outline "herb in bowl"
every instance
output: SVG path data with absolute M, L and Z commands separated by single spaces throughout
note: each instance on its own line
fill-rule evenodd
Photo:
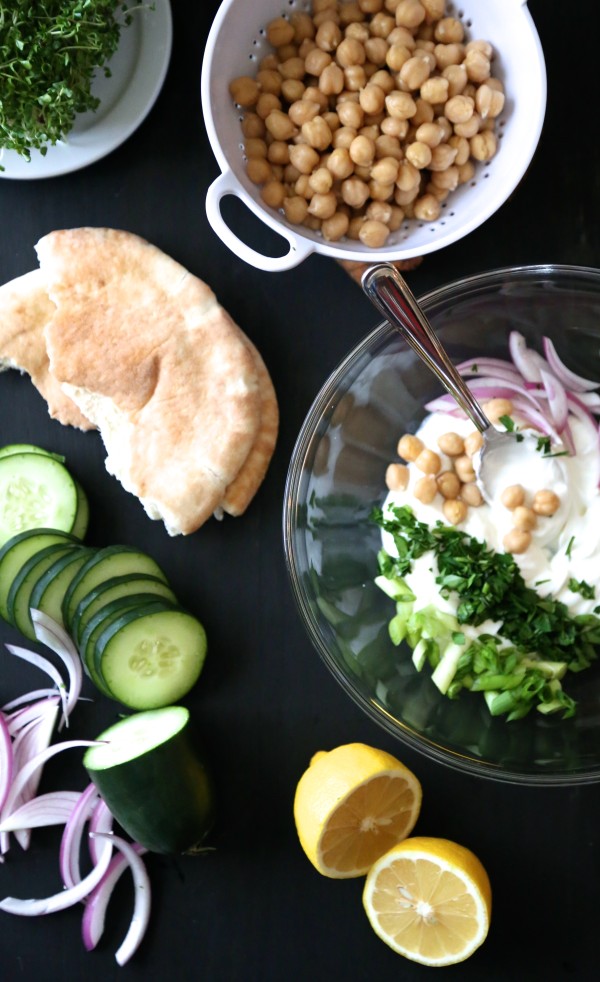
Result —
M 13 150 L 30 161 L 32 148 L 43 154 L 72 129 L 77 114 L 97 109 L 100 101 L 91 91 L 94 74 L 100 68 L 107 78 L 111 73 L 107 63 L 118 47 L 121 29 L 131 23 L 131 9 L 119 0 L 0 0 L 0 149 Z

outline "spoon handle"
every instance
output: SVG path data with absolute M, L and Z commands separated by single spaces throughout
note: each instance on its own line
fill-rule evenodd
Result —
M 392 264 L 380 263 L 369 267 L 362 277 L 363 290 L 374 305 L 420 357 L 454 398 L 482 434 L 491 427 L 490 422 L 446 353 L 419 304 L 402 276 Z

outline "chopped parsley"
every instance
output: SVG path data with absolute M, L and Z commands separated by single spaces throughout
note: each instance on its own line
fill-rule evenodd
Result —
M 589 584 L 585 580 L 578 581 L 574 578 L 570 578 L 568 582 L 568 588 L 573 592 L 579 593 L 584 599 L 595 599 L 595 590 L 594 586 Z
M 463 531 L 439 522 L 431 527 L 417 520 L 409 506 L 396 506 L 384 515 L 381 509 L 373 511 L 372 520 L 392 536 L 398 555 L 393 557 L 383 550 L 379 554 L 380 574 L 400 581 L 411 569 L 414 561 L 429 550 L 434 553 L 437 565 L 436 582 L 442 597 L 458 594 L 456 624 L 479 626 L 488 619 L 500 622 L 498 636 L 482 635 L 468 646 L 458 662 L 447 692 L 452 698 L 464 686 L 473 690 L 511 692 L 511 698 L 504 697 L 491 712 L 508 712 L 508 718 L 519 718 L 537 701 L 545 712 L 551 706 L 572 715 L 574 703 L 563 691 L 558 681 L 559 665 L 574 672 L 587 668 L 597 656 L 596 647 L 600 642 L 600 618 L 592 614 L 572 616 L 566 605 L 550 596 L 542 598 L 525 583 L 518 565 L 511 554 L 496 552 Z M 572 581 L 583 596 L 593 596 L 593 588 L 584 582 Z M 448 639 L 463 645 L 466 640 L 458 641 L 455 630 Z

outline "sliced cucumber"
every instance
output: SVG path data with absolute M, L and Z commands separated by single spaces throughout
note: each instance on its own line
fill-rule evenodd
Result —
M 0 447 L 0 458 L 16 454 L 29 453 L 35 453 L 51 457 L 63 463 L 65 462 L 64 456 L 44 449 L 32 444 L 22 443 L 11 444 Z
M 179 700 L 188 693 L 199 677 L 206 656 L 206 636 L 203 626 L 194 616 L 180 608 L 165 609 L 165 601 L 155 601 L 145 606 L 137 607 L 125 612 L 102 631 L 94 646 L 94 669 L 115 699 L 134 709 L 150 709 L 166 706 Z
M 82 540 L 85 536 L 88 529 L 90 510 L 87 496 L 81 484 L 75 479 L 73 479 L 76 487 L 77 495 L 77 512 L 74 524 L 71 530 L 71 534 Z
M 7 599 L 8 620 L 30 640 L 35 640 L 36 637 L 30 613 L 32 591 L 38 581 L 45 571 L 61 556 L 78 548 L 74 543 L 54 543 L 42 549 L 25 562 L 15 577 L 10 588 Z
M 121 545 L 115 545 L 98 550 L 81 569 L 71 583 L 65 593 L 62 610 L 64 624 L 69 631 L 78 604 L 89 591 L 112 577 L 133 573 L 148 573 L 166 582 L 166 576 L 155 560 L 146 554 L 132 547 Z
M 86 750 L 83 760 L 86 770 L 120 826 L 136 841 L 151 851 L 164 854 L 196 851 L 213 825 L 215 816 L 214 789 L 212 778 L 195 744 L 192 734 L 188 709 L 178 706 L 169 706 L 156 710 L 136 713 L 116 723 L 98 736 L 98 744 Z
M 0 550 L 0 614 L 5 620 L 9 620 L 7 603 L 10 589 L 15 578 L 27 560 L 47 546 L 57 543 L 77 543 L 77 539 L 68 533 L 54 529 L 37 528 L 19 533 L 8 540 Z
M 55 561 L 50 568 L 43 573 L 33 588 L 30 601 L 31 608 L 40 610 L 63 626 L 62 613 L 62 604 L 64 596 L 69 584 L 78 571 L 88 559 L 95 554 L 96 550 L 92 548 L 79 545 L 73 551 L 62 556 Z
M 106 605 L 116 599 L 141 593 L 152 594 L 165 598 L 176 604 L 177 599 L 171 587 L 163 580 L 149 574 L 126 574 L 121 576 L 112 577 L 98 586 L 91 589 L 77 605 L 71 623 L 71 635 L 77 645 L 80 641 L 84 630 L 91 617 Z
M 71 532 L 76 522 L 78 506 L 78 494 L 76 484 L 66 468 L 60 461 L 46 453 L 10 453 L 0 458 L 0 546 L 20 531 L 39 527 L 50 528 Z
M 97 666 L 95 657 L 96 643 L 106 628 L 127 611 L 143 606 L 147 607 L 150 602 L 162 603 L 162 609 L 170 609 L 174 605 L 168 600 L 161 601 L 151 594 L 137 594 L 121 597 L 115 599 L 99 610 L 91 617 L 81 635 L 78 647 L 83 666 L 90 677 L 106 694 L 111 694 L 103 680 Z

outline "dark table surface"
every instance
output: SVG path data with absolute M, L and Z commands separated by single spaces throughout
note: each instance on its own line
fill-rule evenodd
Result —
M 218 5 L 216 0 L 173 2 L 174 47 L 167 79 L 157 103 L 135 134 L 109 156 L 77 173 L 36 181 L 0 180 L 0 276 L 3 282 L 36 266 L 33 244 L 50 229 L 88 225 L 122 227 L 146 237 L 206 281 L 262 352 L 280 397 L 281 429 L 277 450 L 264 484 L 244 518 L 208 524 L 190 538 L 171 539 L 104 470 L 100 437 L 69 430 L 48 419 L 44 405 L 26 378 L 10 371 L 0 377 L 0 442 L 37 441 L 62 452 L 89 493 L 92 518 L 88 538 L 96 544 L 127 542 L 146 549 L 162 563 L 181 599 L 205 621 L 211 647 L 201 682 L 187 700 L 197 719 L 217 776 L 220 818 L 210 841 L 216 850 L 200 859 L 148 859 L 154 902 L 149 934 L 132 962 L 122 971 L 112 957 L 128 925 L 131 897 L 125 884 L 109 909 L 106 934 L 96 951 L 86 954 L 80 936 L 80 908 L 37 920 L 0 915 L 0 978 L 7 981 L 57 979 L 232 980 L 425 979 L 430 971 L 398 957 L 375 936 L 361 908 L 361 881 L 330 881 L 319 876 L 299 849 L 291 805 L 296 783 L 315 750 L 360 740 L 396 753 L 418 774 L 425 792 L 417 832 L 461 841 L 478 853 L 490 873 L 495 907 L 488 941 L 468 962 L 446 970 L 449 978 L 497 980 L 596 977 L 600 786 L 553 789 L 517 787 L 463 776 L 404 748 L 362 713 L 328 673 L 305 634 L 289 588 L 282 549 L 281 512 L 287 467 L 299 428 L 321 384 L 349 349 L 379 321 L 355 282 L 331 259 L 313 256 L 296 269 L 278 274 L 256 271 L 231 254 L 208 227 L 204 193 L 219 171 L 204 129 L 200 101 L 200 73 L 205 42 Z M 548 69 L 548 109 L 539 149 L 520 187 L 491 219 L 456 245 L 430 255 L 407 277 L 417 295 L 467 274 L 515 264 L 600 265 L 600 164 L 595 119 L 595 3 L 583 0 L 572 7 L 532 0 L 529 5 L 540 34 Z M 27 856 L 15 848 L 0 872 L 0 894 L 41 895 L 59 889 L 55 834 L 38 832 Z M 72 735 L 89 737 L 114 718 L 115 706 L 101 700 L 77 708 Z M 57 758 L 46 770 L 47 785 L 82 788 L 86 782 L 77 762 Z M 5 656 L 0 671 L 0 699 L 39 680 Z M 16 640 L 3 624 L 0 641 Z M 260 235 L 248 221 L 248 236 Z

